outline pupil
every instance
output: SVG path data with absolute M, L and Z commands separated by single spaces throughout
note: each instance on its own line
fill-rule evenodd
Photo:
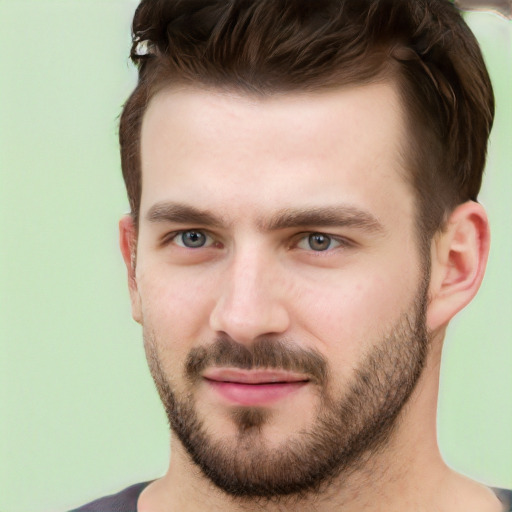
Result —
M 330 244 L 330 239 L 328 236 L 320 234 L 312 234 L 309 238 L 310 247 L 314 250 L 318 251 L 322 251 L 327 250 Z
M 183 233 L 182 238 L 184 245 L 188 247 L 200 247 L 204 245 L 205 241 L 205 235 L 199 232 L 193 231 L 190 231 Z

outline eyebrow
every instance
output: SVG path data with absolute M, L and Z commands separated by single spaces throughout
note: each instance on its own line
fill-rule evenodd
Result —
M 368 232 L 377 233 L 381 233 L 385 231 L 383 226 L 374 215 L 369 212 L 360 209 L 349 205 L 340 205 L 338 206 L 333 206 L 293 209 L 285 209 L 275 214 L 267 221 L 258 225 L 261 230 L 270 231 L 288 228 L 294 228 L 308 226 L 347 227 L 358 228 Z
M 370 233 L 382 233 L 386 230 L 380 221 L 369 212 L 350 205 L 338 205 L 334 206 L 294 208 L 284 209 L 275 213 L 268 219 L 258 219 L 257 224 L 258 231 L 269 232 L 284 229 L 315 226 L 322 227 L 348 227 L 361 229 Z M 221 217 L 207 211 L 186 204 L 170 202 L 159 202 L 152 206 L 146 214 L 146 219 L 152 223 L 163 222 L 185 224 L 195 224 L 199 226 L 214 228 L 228 227 L 232 224 Z
M 201 225 L 209 227 L 221 227 L 226 225 L 223 219 L 211 213 L 185 204 L 169 202 L 160 202 L 153 205 L 148 211 L 146 218 L 150 222 L 164 222 L 188 224 L 188 223 Z

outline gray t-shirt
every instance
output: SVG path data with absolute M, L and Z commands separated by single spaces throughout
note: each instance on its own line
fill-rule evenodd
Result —
M 142 492 L 151 482 L 147 482 L 139 483 L 131 486 L 116 494 L 110 495 L 96 500 L 90 503 L 69 512 L 137 512 L 137 502 L 139 497 Z M 512 490 L 494 489 L 494 491 L 504 505 L 503 512 L 512 512 Z

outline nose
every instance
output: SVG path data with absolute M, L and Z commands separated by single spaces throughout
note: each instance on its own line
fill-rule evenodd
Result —
M 210 328 L 218 335 L 225 334 L 238 343 L 249 344 L 261 337 L 285 333 L 289 326 L 289 315 L 285 306 L 284 295 L 284 283 L 280 277 L 277 263 L 265 259 L 254 250 L 233 255 L 225 271 L 222 284 L 219 289 L 216 303 L 210 315 Z

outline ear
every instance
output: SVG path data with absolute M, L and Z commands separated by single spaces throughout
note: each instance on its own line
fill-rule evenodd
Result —
M 453 316 L 470 302 L 478 291 L 483 278 L 486 266 L 490 242 L 489 224 L 485 211 L 481 205 L 471 200 L 457 207 L 450 216 L 444 230 L 434 237 L 431 249 L 432 262 L 429 292 L 429 303 L 427 311 L 427 326 L 432 332 L 440 328 L 446 326 Z
M 119 222 L 119 243 L 121 251 L 127 270 L 129 291 L 130 295 L 132 311 L 132 315 L 135 321 L 141 324 L 141 307 L 136 278 L 136 262 L 137 240 L 137 233 L 134 221 L 131 215 L 124 215 Z

